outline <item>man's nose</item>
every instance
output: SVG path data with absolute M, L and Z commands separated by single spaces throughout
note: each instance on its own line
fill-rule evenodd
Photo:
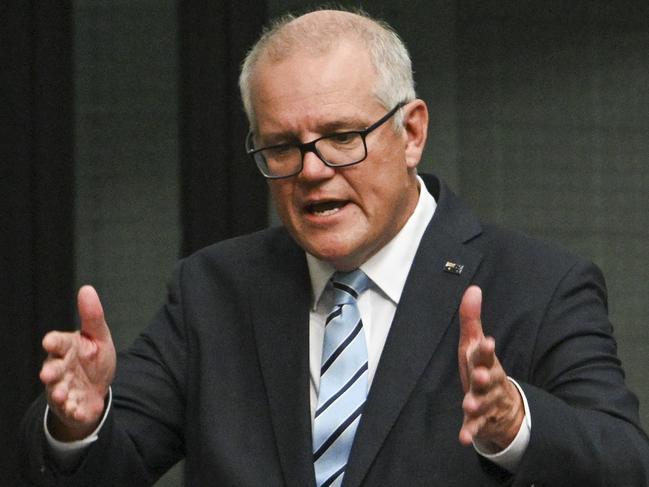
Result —
M 328 178 L 333 176 L 335 173 L 335 169 L 326 165 L 314 151 L 306 151 L 303 155 L 303 167 L 300 175 L 306 179 L 311 179 L 311 180 Z

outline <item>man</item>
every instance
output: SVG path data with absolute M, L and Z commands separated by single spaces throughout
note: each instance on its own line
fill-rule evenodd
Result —
M 596 268 L 554 247 L 480 223 L 437 178 L 416 175 L 425 142 L 428 117 L 425 103 L 415 98 L 409 56 L 399 39 L 389 28 L 361 15 L 338 11 L 318 11 L 278 23 L 256 44 L 244 63 L 240 83 L 251 130 L 246 147 L 268 183 L 284 226 L 214 245 L 179 263 L 166 306 L 133 346 L 117 360 L 97 294 L 88 286 L 79 291 L 80 334 L 49 333 L 42 342 L 49 355 L 40 374 L 48 396 L 35 404 L 25 419 L 26 471 L 36 485 L 148 485 L 179 459 L 185 457 L 186 485 L 488 486 L 492 485 L 641 486 L 649 483 L 649 442 L 639 426 L 637 400 L 626 388 L 606 315 L 604 283 Z

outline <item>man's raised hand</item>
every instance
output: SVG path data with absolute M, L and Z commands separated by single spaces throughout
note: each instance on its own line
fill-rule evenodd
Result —
M 482 292 L 478 286 L 470 286 L 465 292 L 461 302 L 459 311 L 460 325 L 460 335 L 458 351 L 459 372 L 465 396 L 463 402 L 464 421 L 459 434 L 459 440 L 464 446 L 476 441 L 495 452 L 505 449 L 516 436 L 524 418 L 524 408 L 521 396 L 516 388 L 509 380 L 495 353 L 495 340 L 491 337 L 484 337 L 481 320 Z
M 81 330 L 76 332 L 62 332 L 54 331 L 47 334 L 42 341 L 43 347 L 48 354 L 40 373 L 40 379 L 45 384 L 48 402 L 53 413 L 50 417 L 49 429 L 54 437 L 63 441 L 69 441 L 85 438 L 97 427 L 103 414 L 107 392 L 114 376 L 116 365 L 116 354 L 109 329 L 104 318 L 103 308 L 95 289 L 90 286 L 83 286 L 78 292 L 78 309 L 81 322 Z

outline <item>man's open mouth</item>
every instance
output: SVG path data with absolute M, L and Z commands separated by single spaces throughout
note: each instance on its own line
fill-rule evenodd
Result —
M 345 201 L 324 201 L 307 205 L 306 210 L 311 214 L 319 216 L 326 216 L 334 214 L 338 212 L 343 207 L 348 203 Z

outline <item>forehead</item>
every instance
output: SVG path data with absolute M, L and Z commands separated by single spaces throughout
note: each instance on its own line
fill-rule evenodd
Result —
M 252 84 L 252 105 L 259 130 L 262 131 L 276 125 L 288 125 L 312 122 L 321 118 L 350 117 L 352 113 L 361 113 L 366 107 L 377 103 L 374 93 L 376 73 L 366 49 L 354 42 L 345 41 L 323 53 L 316 54 L 302 50 L 293 53 L 289 56 L 277 61 L 261 60 L 256 68 Z

